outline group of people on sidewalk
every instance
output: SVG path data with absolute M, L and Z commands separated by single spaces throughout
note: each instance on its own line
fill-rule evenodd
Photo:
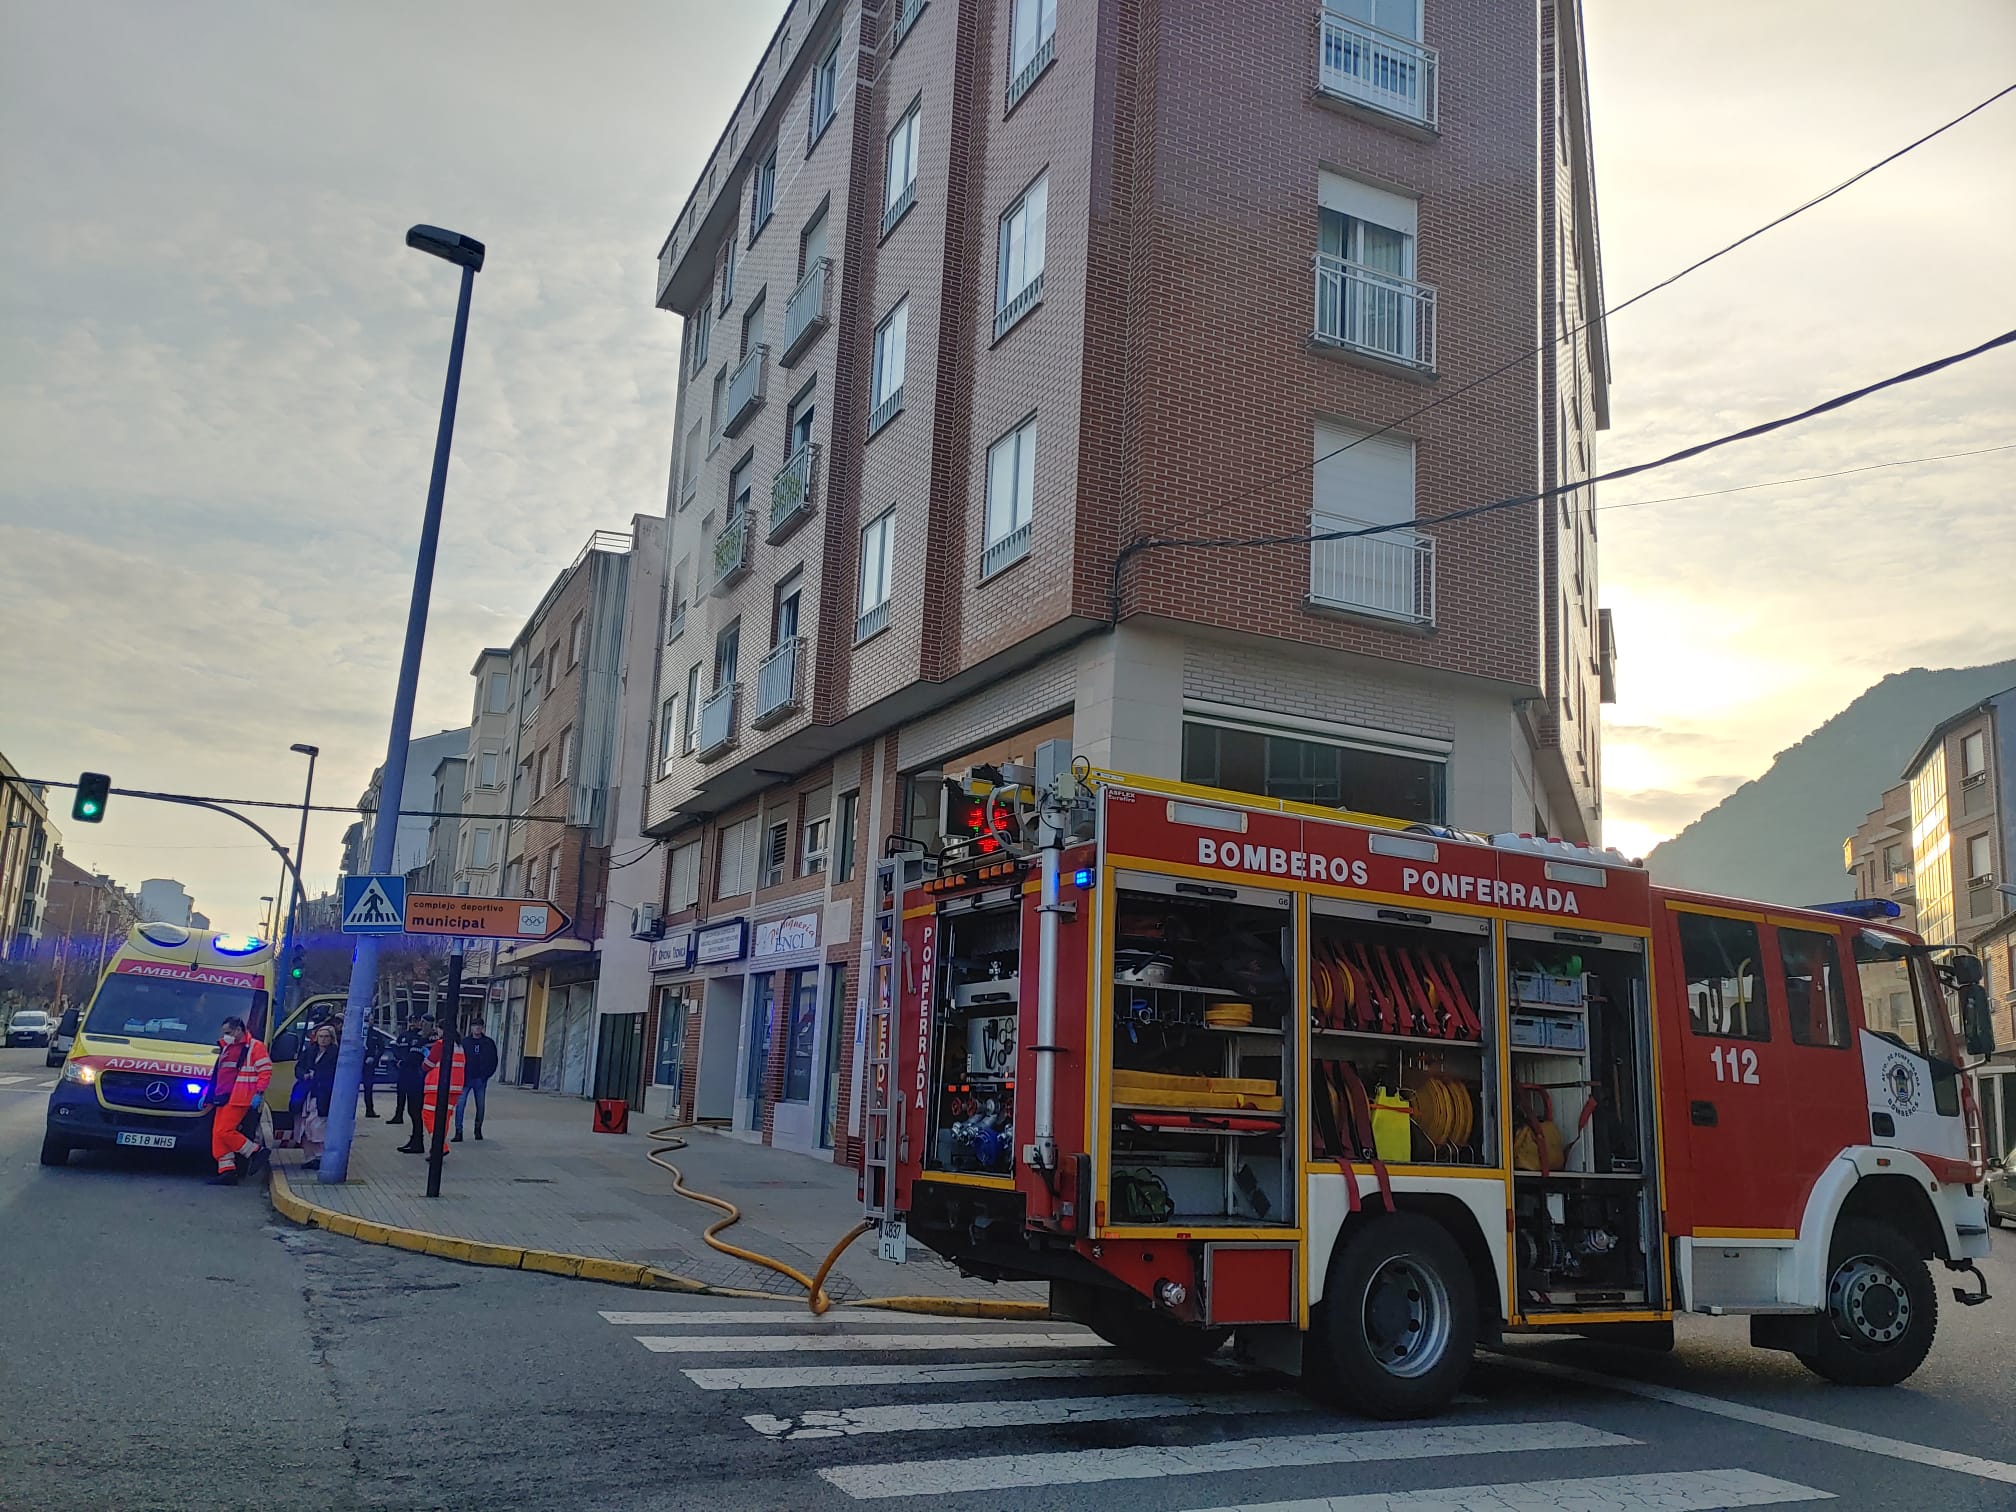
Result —
M 270 1150 L 261 1132 L 264 1095 L 271 1083 L 274 1065 L 267 1047 L 251 1034 L 243 1019 L 232 1016 L 221 1025 L 218 1060 L 208 1097 L 213 1108 L 212 1151 L 218 1167 L 211 1184 L 235 1184 L 270 1160 Z M 391 1048 L 396 1060 L 398 1101 L 389 1123 L 412 1121 L 412 1136 L 400 1151 L 422 1154 L 438 1123 L 439 1074 L 446 1034 L 430 1017 L 410 1021 Z M 338 1024 L 328 1019 L 314 1026 L 297 1059 L 290 1102 L 294 1142 L 308 1156 L 301 1169 L 318 1170 L 326 1140 L 339 1048 Z M 452 1053 L 450 1095 L 455 1117 L 454 1142 L 463 1141 L 467 1104 L 473 1099 L 476 1109 L 475 1139 L 482 1140 L 489 1082 L 499 1069 L 499 1049 L 479 1019 Z M 367 1061 L 363 1087 L 366 1116 L 376 1116 L 370 1093 L 376 1056 Z

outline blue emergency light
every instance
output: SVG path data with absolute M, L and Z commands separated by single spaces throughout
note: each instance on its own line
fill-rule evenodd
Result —
M 1901 917 L 1902 909 L 1897 903 L 1884 899 L 1857 899 L 1808 906 L 1815 911 L 1832 912 L 1846 917 L 1867 921 L 1894 919 Z
M 1073 875 L 1073 882 L 1079 889 L 1089 889 L 1093 886 L 1094 872 L 1090 869 L 1077 869 Z

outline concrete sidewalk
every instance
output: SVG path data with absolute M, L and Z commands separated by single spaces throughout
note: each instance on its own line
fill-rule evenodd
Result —
M 356 1220 L 481 1244 L 639 1263 L 713 1286 L 791 1293 L 798 1289 L 787 1278 L 717 1252 L 704 1242 L 701 1232 L 723 1214 L 673 1192 L 672 1177 L 645 1157 L 657 1144 L 634 1118 L 628 1135 L 595 1134 L 590 1103 L 493 1085 L 483 1140 L 451 1145 L 439 1199 L 425 1197 L 426 1161 L 397 1151 L 409 1128 L 360 1117 L 345 1184 L 323 1185 L 299 1169 L 296 1151 L 275 1156 L 295 1198 Z M 813 1273 L 831 1247 L 862 1218 L 854 1172 L 814 1158 L 694 1127 L 679 1132 L 688 1147 L 670 1154 L 689 1187 L 735 1202 L 744 1216 L 721 1236 L 723 1240 Z M 872 1232 L 853 1244 L 828 1276 L 827 1291 L 835 1300 L 891 1295 L 1047 1303 L 1047 1287 L 1035 1284 L 994 1284 L 963 1276 L 936 1256 L 912 1244 L 907 1265 L 879 1261 Z

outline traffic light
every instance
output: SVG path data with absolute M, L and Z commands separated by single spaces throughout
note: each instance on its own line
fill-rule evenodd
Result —
M 298 946 L 292 954 L 289 972 L 290 980 L 298 981 L 304 976 L 304 953 Z
M 111 779 L 107 774 L 89 772 L 80 773 L 73 801 L 72 819 L 85 823 L 98 823 L 102 821 L 108 798 Z

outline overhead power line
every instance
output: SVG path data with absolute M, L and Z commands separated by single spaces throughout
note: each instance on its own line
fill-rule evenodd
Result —
M 1881 391 L 1916 381 L 2016 342 L 2016 330 L 2010 330 L 1964 350 L 1848 391 L 1797 412 L 1687 446 L 1662 457 L 1516 497 L 1497 500 L 1426 519 L 1410 519 L 1351 530 L 1311 532 L 1265 536 L 1144 539 L 1133 544 L 1135 549 L 1220 549 L 1308 544 L 1373 536 L 1399 530 L 1446 525 L 1516 507 L 1529 505 L 1596 483 L 1613 481 L 1670 466 L 1734 443 L 1762 436 L 1853 404 Z M 1116 624 L 1120 609 L 1119 568 L 1124 557 L 1116 561 L 1111 588 L 1111 611 Z
M 1827 480 L 1861 473 L 1982 456 L 2016 449 L 2016 442 L 1932 456 L 1892 460 L 1825 472 L 1778 479 L 1698 492 L 1595 506 L 1594 512 L 1642 508 L 1656 505 L 1715 497 L 1806 482 Z
M 1208 506 L 1215 511 L 1271 491 L 1276 486 L 1312 472 L 1315 468 L 1360 445 L 1403 426 L 1503 376 L 1550 349 L 1554 344 L 1582 333 L 1834 197 L 1888 165 L 1923 146 L 2015 91 L 2016 85 L 2006 87 L 1810 199 L 1768 221 L 1591 318 L 1515 356 L 1498 367 L 1437 396 L 1429 402 L 1309 462 L 1297 464 L 1228 499 L 1214 501 Z M 1152 539 L 1138 536 L 1116 555 L 1113 572 L 1117 597 L 1119 576 L 1127 561 Z M 1587 477 L 1574 487 L 1598 481 Z M 1191 519 L 1200 511 L 1189 511 Z
M 284 810 L 298 813 L 302 811 L 360 816 L 373 816 L 379 811 L 373 807 L 299 803 L 281 800 L 261 800 L 246 798 L 226 798 L 159 791 L 115 788 L 108 789 L 110 795 L 141 799 L 155 799 L 179 803 L 207 803 Z M 566 825 L 570 822 L 563 817 L 516 814 L 485 815 L 454 811 L 400 809 L 395 812 L 399 818 L 413 817 L 504 820 L 516 823 L 544 823 Z M 18 783 L 24 786 L 74 790 L 76 782 L 0 775 L 0 783 Z

